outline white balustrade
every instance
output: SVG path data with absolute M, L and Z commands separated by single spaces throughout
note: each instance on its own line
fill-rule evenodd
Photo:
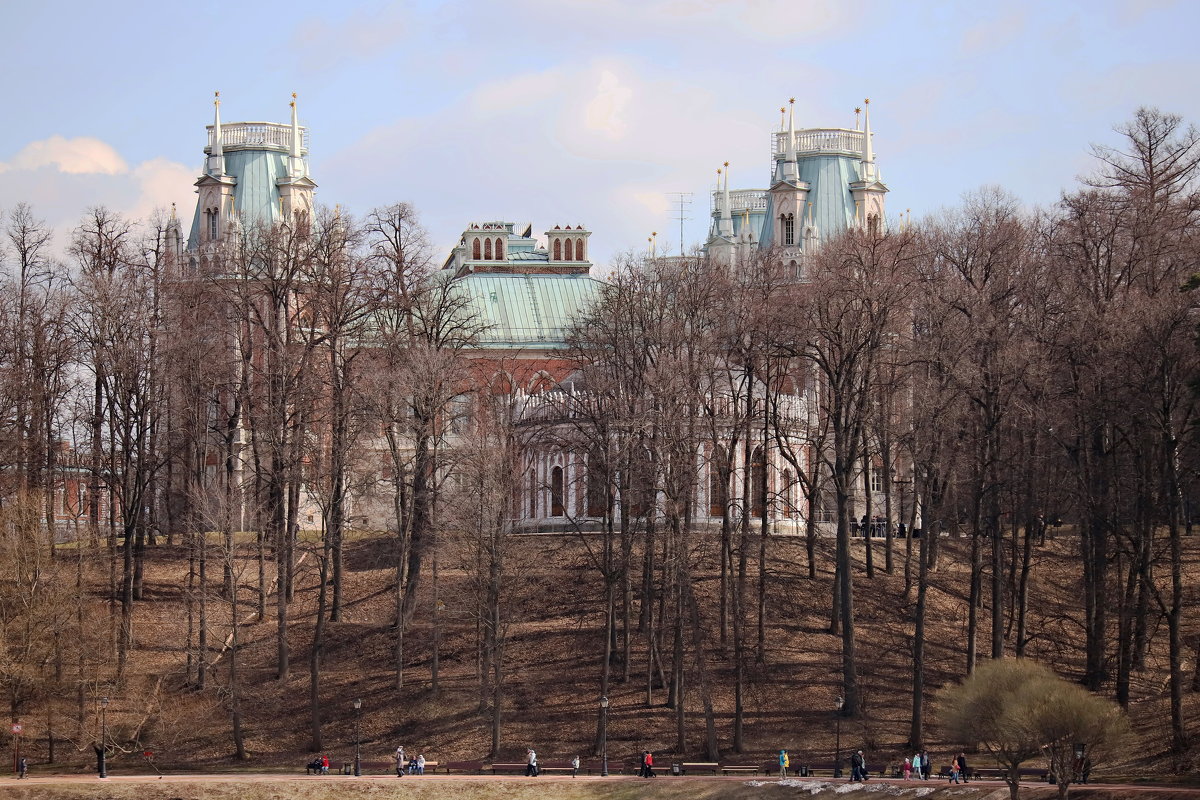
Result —
M 804 129 L 796 131 L 796 150 L 799 155 L 816 153 L 841 152 L 862 154 L 864 146 L 864 132 L 847 129 Z M 788 133 L 785 131 L 773 133 L 773 157 L 784 155 L 788 150 Z
M 258 122 L 222 123 L 222 148 L 241 147 L 266 147 L 290 150 L 292 139 L 292 128 L 289 124 Z M 301 127 L 301 152 L 308 152 L 308 133 L 305 127 Z M 210 124 L 207 128 L 208 138 L 208 146 L 210 150 L 214 142 L 214 127 Z

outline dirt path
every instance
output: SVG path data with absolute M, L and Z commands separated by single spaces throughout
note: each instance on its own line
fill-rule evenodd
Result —
M 407 776 L 399 779 L 392 776 L 288 776 L 261 774 L 187 774 L 158 776 L 111 776 L 103 781 L 91 775 L 30 777 L 24 780 L 0 779 L 0 794 L 7 800 L 261 800 L 351 800 L 402 797 L 417 800 L 541 800 L 595 800 L 599 798 L 625 800 L 748 800 L 753 797 L 784 800 L 803 797 L 835 797 L 849 799 L 896 797 L 967 800 L 1008 800 L 1008 790 L 1001 781 L 976 781 L 966 785 L 877 780 L 851 788 L 849 783 L 804 779 L 750 779 L 742 777 L 665 777 L 661 780 L 647 781 L 627 776 L 529 779 L 519 776 L 447 775 Z M 1200 798 L 1200 788 L 1094 784 L 1073 788 L 1069 796 L 1078 800 L 1118 800 L 1134 796 L 1142 800 Z M 1058 795 L 1053 785 L 1023 784 L 1020 797 L 1032 800 L 1047 800 Z

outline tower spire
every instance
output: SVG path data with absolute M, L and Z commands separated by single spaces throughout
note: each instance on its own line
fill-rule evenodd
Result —
M 214 98 L 214 109 L 213 141 L 210 149 L 209 166 L 209 174 L 219 176 L 225 174 L 225 169 L 223 153 L 223 140 L 220 116 L 220 93 L 216 90 Z
M 795 162 L 797 157 L 796 150 L 796 142 L 794 120 L 794 107 L 795 99 L 793 96 L 789 101 L 788 126 L 788 139 L 787 160 L 790 162 Z
M 864 101 L 864 129 L 863 162 L 863 173 L 862 178 L 866 181 L 872 181 L 876 180 L 876 170 L 874 160 L 871 128 L 869 112 L 870 101 L 867 97 Z
M 720 225 L 719 232 L 721 236 L 728 237 L 732 237 L 733 233 L 733 228 L 729 190 L 728 174 L 729 170 L 729 163 L 727 160 L 724 164 L 724 178 L 722 192 L 722 204 Z
M 293 92 L 290 105 L 291 109 L 291 136 L 289 166 L 290 175 L 295 178 L 303 177 L 303 164 L 301 156 L 301 134 L 298 122 L 297 93 Z

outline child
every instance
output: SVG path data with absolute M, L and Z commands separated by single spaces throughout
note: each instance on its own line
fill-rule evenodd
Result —
M 580 757 L 576 754 L 571 761 L 572 777 L 577 777 L 579 771 L 580 765 Z
M 903 765 L 903 779 L 907 781 L 911 778 L 912 765 L 911 761 L 909 757 L 905 757 Z

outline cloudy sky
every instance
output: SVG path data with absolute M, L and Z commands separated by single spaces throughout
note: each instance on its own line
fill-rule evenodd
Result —
M 501 219 L 547 227 L 585 222 L 592 231 L 592 260 L 644 245 L 651 230 L 675 248 L 680 238 L 671 192 L 693 193 L 683 240 L 690 245 L 704 238 L 716 166 L 730 160 L 733 185 L 766 188 L 770 132 L 779 126 L 779 107 L 795 96 L 799 126 L 853 126 L 853 108 L 870 96 L 877 157 L 889 194 L 889 214 L 926 215 L 983 185 L 1000 184 L 1031 205 L 1051 203 L 1090 167 L 1088 146 L 1117 141 L 1111 128 L 1150 104 L 1200 123 L 1200 51 L 1194 46 L 1200 6 L 1195 0 L 1092 0 L 1088 2 L 899 2 L 791 0 L 515 0 L 500 2 L 275 3 L 75 2 L 0 0 L 0 70 L 5 76 L 0 131 L 0 210 L 24 200 L 60 230 L 68 230 L 86 208 L 99 203 L 138 217 L 176 201 L 190 218 L 214 90 L 221 90 L 223 121 L 288 120 L 290 93 L 298 92 L 301 121 L 311 132 L 311 168 L 322 202 L 360 212 L 401 199 L 415 204 L 439 249 L 451 246 L 468 221 Z

